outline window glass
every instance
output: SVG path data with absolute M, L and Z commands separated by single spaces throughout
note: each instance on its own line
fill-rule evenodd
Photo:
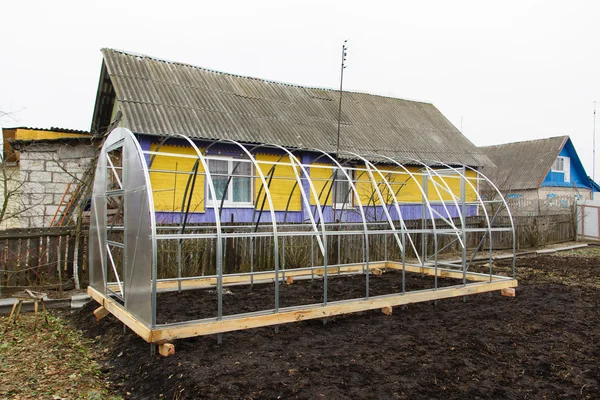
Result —
M 215 189 L 217 200 L 222 200 L 224 196 L 228 178 L 228 160 L 213 159 L 209 159 L 208 162 L 209 168 Z M 209 189 L 208 190 L 208 199 L 213 200 Z
M 553 171 L 564 171 L 564 160 L 562 157 L 558 157 L 555 161 L 552 168 Z
M 251 202 L 251 164 L 248 162 L 242 162 L 234 161 L 232 171 L 233 178 L 232 179 L 232 202 Z
M 252 166 L 250 162 L 231 159 L 215 159 L 209 158 L 208 164 L 215 189 L 217 200 L 224 200 L 226 205 L 231 206 L 237 203 L 243 203 L 247 204 L 252 202 Z M 208 200 L 212 200 L 211 194 L 207 186 L 207 196 Z
M 347 206 L 351 206 L 350 195 L 350 184 L 348 180 L 342 171 L 338 169 L 336 173 L 335 179 L 334 202 L 338 207 Z M 347 171 L 348 175 L 351 176 L 351 171 Z

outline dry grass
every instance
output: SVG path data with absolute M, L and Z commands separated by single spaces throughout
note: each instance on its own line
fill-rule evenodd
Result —
M 121 397 L 111 396 L 107 389 L 109 383 L 102 378 L 98 363 L 99 355 L 92 352 L 93 346 L 75 329 L 58 315 L 49 314 L 49 325 L 42 324 L 41 329 L 39 319 L 37 330 L 33 329 L 33 314 L 23 314 L 17 324 L 9 327 L 0 340 L 0 399 L 116 399 Z M 4 332 L 8 317 L 1 317 L 0 322 L 0 332 Z

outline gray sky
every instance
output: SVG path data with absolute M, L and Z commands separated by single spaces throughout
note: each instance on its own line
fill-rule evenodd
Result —
M 0 35 L 3 39 L 0 63 L 0 111 L 13 111 L 15 120 L 3 117 L 0 126 L 59 127 L 88 130 L 90 126 L 101 63 L 100 47 L 109 47 L 131 51 L 227 72 L 304 85 L 336 88 L 338 84 L 341 43 L 349 38 L 348 68 L 345 73 L 345 89 L 433 102 L 452 123 L 464 132 L 477 146 L 569 134 L 588 172 L 592 176 L 593 101 L 600 100 L 600 1 L 531 1 L 350 1 L 189 1 L 35 1 L 21 0 L 6 2 L 1 6 Z

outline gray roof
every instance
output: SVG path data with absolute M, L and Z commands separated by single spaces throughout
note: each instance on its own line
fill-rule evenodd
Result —
M 316 147 L 329 152 L 335 152 L 336 144 L 339 98 L 339 90 L 306 87 L 229 74 L 112 49 L 102 49 L 104 61 L 102 74 L 109 77 L 124 117 L 124 124 L 134 132 L 155 135 L 167 135 L 177 133 L 200 139 L 231 139 L 249 143 L 271 143 L 296 148 Z M 477 166 L 492 165 L 486 155 L 472 143 L 431 104 L 356 92 L 343 92 L 340 149 L 365 154 L 378 154 Z M 106 89 L 106 77 L 101 76 L 92 127 L 106 127 L 109 121 L 100 121 L 111 102 L 101 101 L 101 94 L 112 92 L 112 88 Z
M 569 137 L 565 135 L 543 139 L 510 143 L 492 146 L 481 147 L 496 166 L 483 168 L 483 173 L 502 190 L 521 190 L 539 188 Z

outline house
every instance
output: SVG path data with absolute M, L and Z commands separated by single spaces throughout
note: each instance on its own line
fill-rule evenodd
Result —
M 310 148 L 338 155 L 352 174 L 352 166 L 362 163 L 351 154 L 363 154 L 383 165 L 382 156 L 400 160 L 407 170 L 417 173 L 423 168 L 421 162 L 436 166 L 447 175 L 454 173 L 440 163 L 461 168 L 467 166 L 473 169 L 465 172 L 470 181 L 465 201 L 476 199 L 476 169 L 493 165 L 483 151 L 475 146 L 430 103 L 406 100 L 356 92 L 344 92 L 340 123 L 339 153 L 337 145 L 339 91 L 301 86 L 219 72 L 181 63 L 167 61 L 144 55 L 111 49 L 102 49 L 103 58 L 91 130 L 97 133 L 106 133 L 107 127 L 116 125 L 127 128 L 135 134 L 143 150 L 155 151 L 165 137 L 171 138 L 160 150 L 180 154 L 194 154 L 193 149 L 179 135 L 192 139 L 205 154 L 211 174 L 215 177 L 219 200 L 223 205 L 222 219 L 242 222 L 250 220 L 257 207 L 258 190 L 252 175 L 253 165 L 245 159 L 239 148 L 223 141 L 228 140 L 257 145 L 253 151 L 258 161 L 265 163 L 263 173 L 268 173 L 271 163 L 281 158 L 283 153 L 272 147 L 260 147 L 263 143 L 276 145 L 296 151 L 303 163 L 315 166 L 309 171 L 329 211 L 329 219 L 335 219 L 335 209 L 352 208 L 355 199 L 348 197 L 348 183 L 336 177 L 338 173 L 318 166 L 332 164 Z M 155 207 L 163 221 L 176 221 L 186 184 L 167 171 L 192 169 L 193 160 L 175 165 L 171 157 L 156 157 L 150 172 Z M 279 167 L 271 173 L 271 189 L 275 211 L 289 222 L 301 222 L 306 216 L 298 191 L 294 192 L 293 167 Z M 402 183 L 398 198 L 403 204 L 402 213 L 405 219 L 422 217 L 421 194 L 415 182 Z M 205 180 L 202 175 L 195 187 L 191 222 L 212 222 L 213 214 L 205 211 L 213 200 L 209 198 Z M 428 194 L 432 203 L 441 201 L 431 189 Z M 229 187 L 224 186 L 234 172 L 237 176 Z M 452 190 L 456 196 L 460 185 L 458 178 Z M 353 176 L 357 186 L 361 186 L 361 177 Z M 470 214 L 476 214 L 476 206 L 469 206 Z
M 7 212 L 1 224 L 2 228 L 15 227 L 33 227 L 48 226 L 57 222 L 86 170 L 93 162 L 97 146 L 91 132 L 59 128 L 46 129 L 26 127 L 3 128 L 4 151 L 3 155 L 6 171 L 10 173 L 4 179 L 10 187 L 6 196 L 8 201 Z
M 559 136 L 542 139 L 509 143 L 481 148 L 494 163 L 496 167 L 484 167 L 483 172 L 497 186 L 514 208 L 532 208 L 527 213 L 540 213 L 547 209 L 569 209 L 574 200 L 591 199 L 593 194 L 599 191 L 600 187 L 586 173 L 573 144 L 569 136 Z

